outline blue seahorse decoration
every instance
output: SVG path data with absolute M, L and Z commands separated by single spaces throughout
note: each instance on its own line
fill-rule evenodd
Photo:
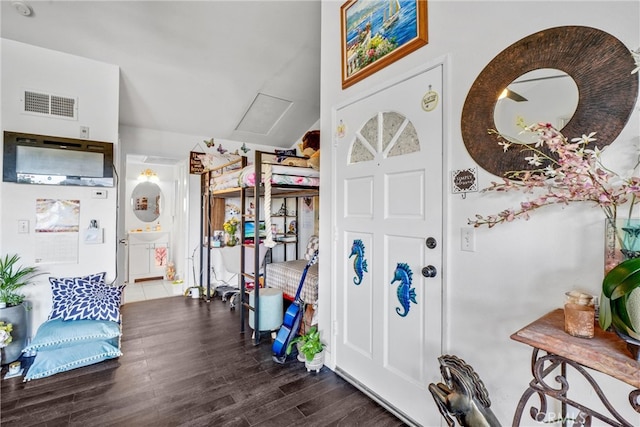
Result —
M 361 239 L 357 239 L 353 241 L 350 258 L 355 255 L 354 262 L 354 271 L 356 275 L 353 279 L 354 285 L 359 285 L 362 283 L 364 272 L 368 272 L 367 260 L 364 257 L 365 252 L 365 248 L 363 243 Z
M 410 309 L 410 302 L 417 304 L 415 288 L 411 288 L 412 276 L 412 272 L 409 266 L 405 263 L 398 263 L 394 273 L 394 277 L 390 284 L 392 284 L 397 281 L 401 282 L 397 290 L 398 299 L 404 311 L 401 311 L 401 307 L 396 307 L 396 313 L 402 317 L 406 317 Z

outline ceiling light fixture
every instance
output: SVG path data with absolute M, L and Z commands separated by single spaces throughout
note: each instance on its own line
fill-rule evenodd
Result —
M 519 102 L 528 101 L 526 98 L 519 94 L 507 88 L 505 88 L 499 96 L 498 99 L 499 100 L 506 98 L 510 99 L 514 101 Z
M 30 16 L 33 12 L 32 8 L 24 1 L 20 0 L 16 0 L 18 1 L 12 1 L 12 5 L 16 11 L 20 14 L 24 16 Z
M 157 182 L 159 179 L 157 173 L 150 169 L 146 169 L 142 171 L 138 177 L 138 181 L 148 181 Z

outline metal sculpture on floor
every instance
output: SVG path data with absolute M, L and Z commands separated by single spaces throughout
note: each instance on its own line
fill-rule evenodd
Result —
M 461 359 L 452 355 L 443 355 L 439 358 L 440 368 L 444 383 L 429 384 L 429 389 L 438 407 L 439 411 L 446 421 L 449 427 L 454 427 L 455 423 L 451 416 L 455 417 L 461 427 L 500 427 L 501 425 L 491 410 L 488 392 L 478 375 L 471 366 L 467 364 Z

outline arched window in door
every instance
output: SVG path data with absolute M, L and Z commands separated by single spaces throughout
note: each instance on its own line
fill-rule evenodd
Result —
M 381 156 L 383 158 L 406 155 L 415 152 L 420 151 L 420 146 L 416 131 L 413 125 L 404 115 L 394 112 L 379 112 L 368 120 L 356 134 L 354 141 L 352 143 L 349 159 L 350 164 L 372 161 Z

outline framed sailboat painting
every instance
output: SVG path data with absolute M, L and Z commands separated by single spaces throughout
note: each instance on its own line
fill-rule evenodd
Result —
M 341 23 L 342 89 L 346 88 L 427 44 L 428 40 L 427 5 L 427 0 L 349 0 L 341 6 Z

